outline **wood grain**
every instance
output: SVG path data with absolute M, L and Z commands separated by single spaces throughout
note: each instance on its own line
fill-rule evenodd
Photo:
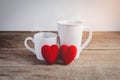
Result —
M 28 51 L 24 46 L 23 43 L 25 38 L 34 35 L 34 33 L 38 33 L 36 32 L 0 32 L 0 80 L 120 80 L 120 32 L 95 32 L 94 31 L 92 40 L 90 43 L 82 52 L 79 59 L 73 61 L 71 64 L 67 65 L 62 65 L 61 62 L 57 61 L 56 64 L 52 65 L 47 65 L 44 61 L 40 61 L 36 59 L 36 57 L 33 53 Z M 84 33 L 83 36 L 83 42 L 85 41 L 88 35 L 88 33 Z M 34 45 L 30 42 L 29 41 L 30 46 L 32 46 Z
M 120 67 L 116 66 L 117 67 L 109 66 L 110 67 L 104 66 L 100 67 L 96 66 L 80 66 L 72 67 L 71 65 L 65 66 L 57 66 L 51 65 L 53 66 L 44 66 L 44 68 L 40 66 L 21 66 L 23 67 L 17 66 L 11 66 L 13 67 L 8 66 L 0 67 L 0 79 L 3 80 L 120 80 Z
M 91 40 L 90 44 L 84 49 L 120 49 L 120 32 L 93 32 L 92 42 Z M 85 41 L 88 35 L 88 33 L 84 33 L 83 36 L 83 41 Z
M 17 48 L 15 49 L 20 48 L 25 48 L 24 43 L 25 38 L 29 37 L 33 37 L 35 33 L 39 33 L 37 32 L 28 32 L 30 31 L 26 32 L 23 31 L 19 32 L 0 32 L 0 49 L 6 49 L 4 48 L 12 49 Z M 33 47 L 33 43 L 31 42 L 29 42 L 29 45 Z M 57 33 L 55 32 L 53 31 L 53 33 Z M 41 32 L 43 32 L 42 30 Z M 45 30 L 45 32 L 46 32 L 46 31 Z
M 120 32 L 93 32 L 93 37 L 91 42 L 90 43 L 85 49 L 120 49 Z M 31 36 L 32 38 L 34 34 L 38 32 L 0 32 L 0 49 L 10 48 L 12 49 L 17 48 L 15 49 L 25 48 L 24 46 L 24 42 L 25 38 Z M 88 36 L 88 33 L 84 33 L 83 36 L 83 42 L 85 41 Z M 31 42 L 29 42 L 30 46 L 33 46 L 33 43 Z
M 76 66 L 76 63 L 78 67 L 78 65 L 93 66 L 103 66 L 101 65 L 107 66 L 112 65 L 116 66 L 120 66 L 120 50 L 86 50 L 82 51 L 82 52 L 79 59 L 76 60 L 70 65 L 75 66 Z M 45 65 L 46 67 L 46 63 L 44 61 L 40 61 L 36 59 L 36 56 L 32 53 L 26 50 L 18 50 L 14 51 L 16 50 L 9 51 L 11 50 L 7 51 L 6 50 L 4 51 L 0 51 L 0 66 L 24 66 L 39 65 Z M 57 62 L 56 65 L 60 65 L 62 64 Z

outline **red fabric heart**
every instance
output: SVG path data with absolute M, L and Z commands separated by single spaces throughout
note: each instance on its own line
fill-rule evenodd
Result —
M 48 64 L 54 64 L 55 63 L 58 56 L 58 46 L 57 45 L 47 46 L 49 45 L 44 45 L 42 48 L 42 55 L 45 60 Z
M 60 54 L 64 63 L 64 64 L 68 64 L 72 62 L 74 59 L 76 55 L 77 49 L 74 45 L 69 46 L 69 47 L 66 45 L 62 45 L 60 48 Z

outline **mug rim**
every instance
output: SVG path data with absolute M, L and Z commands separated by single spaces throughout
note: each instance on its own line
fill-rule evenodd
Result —
M 57 34 L 52 32 L 39 32 L 34 34 L 34 38 L 43 38 L 44 39 L 53 38 L 57 37 Z
M 61 21 L 57 21 L 57 24 L 69 26 L 78 26 L 82 24 L 83 22 L 79 20 L 59 20 Z

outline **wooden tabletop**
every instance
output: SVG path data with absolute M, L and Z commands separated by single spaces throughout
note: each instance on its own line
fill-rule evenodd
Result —
M 28 51 L 24 46 L 24 40 L 26 37 L 33 36 L 35 32 L 0 32 L 0 80 L 120 80 L 120 32 L 93 32 L 93 36 L 92 40 L 88 46 L 83 50 L 80 56 L 80 58 L 74 61 L 70 64 L 68 65 L 64 65 L 57 63 L 53 65 L 47 65 L 44 61 L 40 61 L 36 59 L 36 57 L 33 53 Z M 87 37 L 88 33 L 84 33 L 83 38 L 83 43 Z M 32 46 L 34 45 L 30 42 L 28 43 Z

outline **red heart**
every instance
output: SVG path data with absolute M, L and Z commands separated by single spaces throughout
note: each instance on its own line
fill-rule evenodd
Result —
M 58 56 L 58 46 L 56 45 L 52 45 L 51 47 L 47 45 L 44 45 L 42 48 L 42 55 L 45 60 L 48 64 L 54 64 L 55 63 Z
M 75 46 L 73 45 L 69 46 L 69 47 L 66 45 L 62 45 L 60 48 L 60 54 L 64 63 L 64 64 L 68 64 L 72 62 L 74 59 L 76 55 L 77 50 Z

